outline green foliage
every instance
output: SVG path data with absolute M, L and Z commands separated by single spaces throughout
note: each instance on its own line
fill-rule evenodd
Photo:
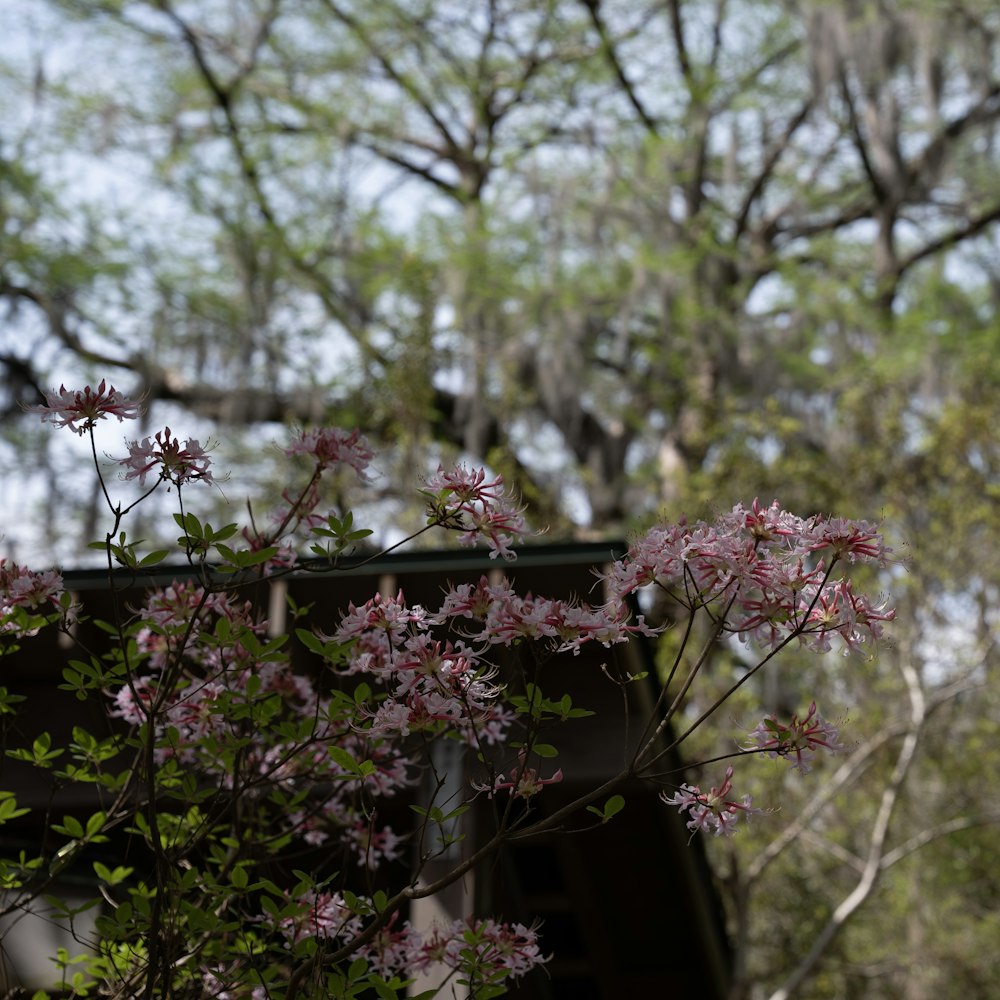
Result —
M 587 806 L 587 811 L 591 812 L 599 817 L 604 824 L 609 821 L 625 807 L 625 800 L 623 796 L 619 795 L 614 795 L 605 802 L 603 809 L 592 806 Z

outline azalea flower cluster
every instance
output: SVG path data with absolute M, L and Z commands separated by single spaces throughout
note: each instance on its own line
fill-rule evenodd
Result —
M 55 569 L 38 572 L 0 558 L 0 608 L 7 610 L 13 607 L 20 607 L 32 610 L 60 607 L 64 587 L 61 575 Z
M 774 715 L 767 715 L 749 735 L 751 743 L 743 749 L 753 751 L 766 751 L 768 756 L 773 758 L 782 757 L 792 761 L 792 767 L 804 774 L 811 770 L 811 762 L 819 750 L 837 754 L 847 748 L 839 741 L 839 728 L 829 723 L 818 713 L 815 701 L 813 701 L 803 719 L 794 714 L 787 724 L 779 722 Z
M 731 835 L 741 814 L 747 817 L 763 811 L 753 807 L 751 795 L 745 795 L 739 800 L 731 796 L 734 768 L 728 765 L 722 783 L 717 787 L 712 787 L 706 794 L 699 786 L 686 783 L 672 796 L 668 797 L 666 793 L 660 793 L 665 804 L 678 806 L 680 812 L 687 812 L 689 818 L 686 825 L 693 832 L 709 832 L 716 836 L 723 834 Z
M 634 635 L 656 636 L 659 631 L 647 625 L 643 615 L 633 616 L 625 601 L 615 601 L 595 607 L 582 603 L 517 594 L 505 578 L 493 585 L 484 575 L 476 585 L 464 584 L 449 590 L 434 620 L 440 622 L 467 618 L 480 624 L 478 636 L 484 644 L 509 646 L 525 640 L 550 642 L 557 653 L 570 652 L 577 654 L 587 642 L 598 642 L 607 647 L 627 641 Z
M 814 700 L 804 716 L 793 715 L 788 723 L 779 722 L 775 715 L 766 715 L 749 735 L 750 742 L 739 749 L 744 753 L 763 753 L 772 758 L 790 759 L 793 768 L 803 774 L 810 772 L 816 752 L 839 753 L 848 748 L 840 742 L 839 728 L 829 723 L 819 714 Z M 684 784 L 672 797 L 662 792 L 661 797 L 667 804 L 678 806 L 681 812 L 688 811 L 688 828 L 695 832 L 702 831 L 730 836 L 735 830 L 739 816 L 762 812 L 753 808 L 751 796 L 745 795 L 739 800 L 730 797 L 735 767 L 729 765 L 726 770 L 722 784 L 704 793 L 698 785 Z
M 378 702 L 365 708 L 364 734 L 370 738 L 397 739 L 417 732 L 426 735 L 459 735 L 473 745 L 502 741 L 514 715 L 500 703 L 501 689 L 494 684 L 495 669 L 465 642 L 436 639 L 432 632 L 433 620 L 421 606 L 409 608 L 401 591 L 395 598 L 374 597 L 359 608 L 352 604 L 332 637 L 319 633 L 320 640 L 351 645 L 349 658 L 342 669 L 347 674 L 364 673 L 378 682 L 386 691 Z
M 360 784 L 369 796 L 390 797 L 418 780 L 412 762 L 397 746 L 358 732 L 352 718 L 318 693 L 311 679 L 290 669 L 285 656 L 266 647 L 267 620 L 255 617 L 252 604 L 184 581 L 150 593 L 138 616 L 141 623 L 134 640 L 146 668 L 109 693 L 114 703 L 111 714 L 136 727 L 152 718 L 157 738 L 153 756 L 159 764 L 172 759 L 233 786 L 232 761 L 238 753 L 244 779 L 258 783 L 263 790 L 271 783 L 289 790 L 322 786 L 327 792 L 304 808 L 279 817 L 277 821 L 309 844 L 324 844 L 334 832 L 355 851 L 358 863 L 374 868 L 399 856 L 401 840 L 389 827 L 374 828 L 357 798 Z M 253 703 L 272 697 L 281 712 L 272 716 L 270 732 L 250 731 L 232 720 Z M 352 759 L 370 759 L 373 769 L 362 777 L 351 773 L 344 759 L 327 752 L 332 745 Z M 309 737 L 294 741 L 281 734 L 291 724 Z M 185 665 L 181 673 L 167 668 L 180 661 Z M 225 643 L 218 642 L 220 632 L 228 637 Z
M 118 462 L 128 470 L 123 477 L 127 480 L 138 479 L 140 487 L 145 486 L 146 476 L 155 470 L 158 479 L 166 480 L 178 486 L 199 480 L 211 483 L 213 479 L 210 469 L 211 460 L 197 439 L 186 439 L 182 445 L 167 426 L 163 431 L 157 432 L 152 440 L 148 436 L 140 442 L 134 440 L 126 442 L 130 455 Z
M 426 929 L 415 928 L 408 920 L 397 926 L 393 920 L 357 952 L 382 976 L 418 974 L 438 965 L 460 972 L 481 983 L 499 983 L 509 978 L 517 979 L 549 959 L 541 953 L 536 930 L 522 924 L 470 917 L 445 924 L 436 924 Z M 364 926 L 362 921 L 340 893 L 310 891 L 298 899 L 298 913 L 279 920 L 278 929 L 292 943 L 308 938 L 322 940 L 330 944 L 342 944 L 359 934 Z
M 60 616 L 70 622 L 75 614 L 71 606 L 64 607 L 64 587 L 61 575 L 55 570 L 37 572 L 0 558 L 0 633 L 12 636 L 27 636 L 33 634 L 54 615 Z
M 43 421 L 49 422 L 58 427 L 67 427 L 81 436 L 95 426 L 98 421 L 112 415 L 121 422 L 127 419 L 136 419 L 140 412 L 140 403 L 127 398 L 103 379 L 95 391 L 89 386 L 79 391 L 69 391 L 61 384 L 59 391 L 44 392 L 46 403 L 28 408 L 28 412 L 40 413 Z
M 288 456 L 302 455 L 312 459 L 317 469 L 322 470 L 332 466 L 349 466 L 364 481 L 370 478 L 368 468 L 374 457 L 374 453 L 364 436 L 356 429 L 350 432 L 337 428 L 318 428 L 300 431 L 290 444 L 283 449 Z
M 447 528 L 460 530 L 459 543 L 470 547 L 482 538 L 489 545 L 491 559 L 499 556 L 509 560 L 515 557 L 510 545 L 527 532 L 522 511 L 507 492 L 502 475 L 489 480 L 484 469 L 470 469 L 462 463 L 449 470 L 440 465 L 435 475 L 427 479 L 424 492 L 428 499 L 428 512 L 431 520 Z
M 550 960 L 541 951 L 536 930 L 523 924 L 471 917 L 418 930 L 408 919 L 401 924 L 394 918 L 371 940 L 358 948 L 357 955 L 367 961 L 369 969 L 386 979 L 396 976 L 409 978 L 436 968 L 459 974 L 471 983 L 498 987 L 506 981 L 520 978 Z M 362 931 L 362 922 L 341 893 L 309 892 L 298 899 L 298 914 L 281 918 L 277 928 L 290 944 L 312 939 L 336 946 L 347 943 Z M 200 970 L 201 984 L 207 994 L 218 1000 L 235 1000 L 246 995 L 252 1000 L 265 1000 L 268 994 L 266 987 L 253 986 L 242 963 L 236 963 L 230 971 L 218 966 Z M 269 914 L 263 914 L 259 922 L 265 927 L 272 919 Z
M 496 671 L 485 655 L 491 645 L 510 646 L 522 641 L 548 642 L 553 652 L 577 651 L 589 641 L 608 646 L 625 642 L 634 634 L 655 635 L 640 616 L 632 623 L 624 606 L 590 607 L 584 604 L 517 596 L 506 579 L 493 585 L 483 576 L 477 585 L 463 584 L 449 588 L 438 611 L 408 606 L 401 591 L 394 599 L 377 595 L 359 608 L 352 604 L 333 635 L 317 634 L 323 642 L 353 643 L 344 672 L 369 674 L 387 688 L 387 696 L 370 712 L 366 735 L 379 737 L 406 736 L 413 732 L 460 735 L 474 746 L 502 742 L 515 714 L 503 704 L 503 688 L 495 683 Z M 466 639 L 442 640 L 434 637 L 433 628 L 444 625 L 460 628 L 465 619 Z
M 617 561 L 603 578 L 613 597 L 620 601 L 644 587 L 655 585 L 688 609 L 706 609 L 725 630 L 772 651 L 794 637 L 815 651 L 826 652 L 836 637 L 846 653 L 863 651 L 882 635 L 883 623 L 895 617 L 884 601 L 873 601 L 868 595 L 855 593 L 850 578 L 832 576 L 836 564 L 870 563 L 885 566 L 890 553 L 876 527 L 868 522 L 822 517 L 801 518 L 781 508 L 777 500 L 765 507 L 755 500 L 749 509 L 740 504 L 711 524 L 700 521 L 690 526 L 685 520 L 650 530 L 631 546 L 625 558 Z

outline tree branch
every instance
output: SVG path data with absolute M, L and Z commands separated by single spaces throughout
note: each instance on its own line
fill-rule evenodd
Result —
M 993 223 L 1000 220 L 1000 202 L 989 210 L 967 220 L 964 224 L 956 227 L 914 251 L 900 261 L 897 268 L 897 276 L 900 277 L 913 266 L 923 260 L 977 235 Z
M 618 54 L 614 41 L 611 37 L 606 24 L 600 12 L 601 0 L 581 0 L 601 41 L 601 50 L 620 84 L 624 94 L 648 132 L 654 135 L 658 134 L 658 125 L 654 118 L 649 114 L 632 84 L 628 78 Z
M 789 1000 L 813 971 L 830 944 L 853 913 L 862 905 L 872 892 L 882 871 L 886 840 L 891 820 L 904 783 L 915 758 L 927 710 L 927 704 L 917 672 L 910 663 L 900 660 L 899 667 L 909 696 L 911 708 L 906 732 L 891 777 L 883 792 L 880 804 L 869 838 L 868 850 L 864 868 L 854 889 L 842 900 L 814 941 L 808 952 L 778 990 L 773 993 L 770 1000 Z

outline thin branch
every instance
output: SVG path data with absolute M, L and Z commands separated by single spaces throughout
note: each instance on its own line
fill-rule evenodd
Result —
M 850 85 L 842 65 L 840 71 L 840 89 L 847 111 L 850 131 L 865 174 L 877 201 L 882 201 L 885 195 L 884 188 L 875 170 L 868 153 L 867 145 L 856 110 L 854 100 L 851 94 Z
M 885 854 L 880 862 L 884 870 L 936 840 L 960 831 L 981 826 L 1000 824 L 1000 813 L 995 812 L 961 817 L 957 817 L 921 832 Z
M 901 277 L 909 269 L 921 261 L 958 244 L 977 235 L 995 222 L 1000 221 L 1000 203 L 987 211 L 969 219 L 963 224 L 929 242 L 919 249 L 911 253 L 900 261 L 897 267 L 897 277 Z
M 806 120 L 814 104 L 814 99 L 810 96 L 803 103 L 799 110 L 788 122 L 780 138 L 774 145 L 747 191 L 736 219 L 733 242 L 736 243 L 745 230 L 750 213 L 775 169 L 782 156 L 786 151 L 795 133 Z
M 418 106 L 439 133 L 449 151 L 456 154 L 461 148 L 442 118 L 438 115 L 429 99 L 419 89 L 413 81 L 399 70 L 382 47 L 376 41 L 359 21 L 332 0 L 324 0 L 324 4 L 333 15 L 352 31 L 378 63 L 389 78 Z
M 670 0 L 669 7 L 671 30 L 681 72 L 690 89 L 693 77 L 693 73 L 685 39 L 682 19 L 680 12 L 680 0 Z
M 846 786 L 859 777 L 873 762 L 874 755 L 888 743 L 904 734 L 910 727 L 909 719 L 902 719 L 881 728 L 875 736 L 851 752 L 849 756 L 799 813 L 794 822 L 788 825 L 764 850 L 759 853 L 747 869 L 744 878 L 748 884 L 757 880 L 768 865 L 778 857 L 788 846 L 797 841 L 828 802 Z M 950 701 L 977 686 L 969 677 L 962 677 L 928 695 L 926 713 L 928 717 Z
M 602 52 L 619 82 L 626 97 L 649 133 L 654 135 L 658 134 L 658 125 L 654 118 L 649 114 L 628 77 L 617 51 L 614 41 L 611 37 L 606 24 L 600 12 L 601 0 L 580 0 L 588 12 L 592 23 L 600 39 Z

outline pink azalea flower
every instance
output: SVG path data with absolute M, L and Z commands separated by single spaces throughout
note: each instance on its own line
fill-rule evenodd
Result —
M 156 469 L 159 479 L 167 480 L 178 486 L 192 481 L 201 480 L 211 483 L 213 479 L 210 469 L 211 461 L 197 439 L 188 439 L 182 444 L 172 434 L 169 427 L 156 433 L 154 442 L 148 436 L 140 442 L 136 441 L 126 442 L 129 449 L 129 458 L 119 460 L 119 464 L 125 466 L 129 471 L 125 473 L 125 480 L 138 479 L 140 487 L 144 486 L 147 474 Z
M 463 941 L 475 947 L 477 961 L 488 968 L 492 966 L 496 971 L 503 970 L 510 978 L 518 978 L 546 960 L 541 954 L 535 930 L 519 923 L 509 924 L 490 919 L 475 922 L 470 918 L 467 922 L 468 928 L 463 935 Z
M 345 840 L 350 843 L 356 852 L 358 865 L 371 870 L 377 869 L 382 861 L 392 861 L 401 857 L 402 840 L 389 826 L 379 829 L 373 829 L 370 822 L 360 816 L 343 834 Z
M 488 481 L 484 469 L 469 469 L 462 463 L 449 470 L 440 465 L 436 474 L 427 480 L 424 492 L 429 498 L 429 516 L 442 525 L 462 531 L 458 543 L 472 547 L 480 538 L 486 541 L 491 550 L 491 558 L 501 557 L 507 560 L 513 560 L 517 555 L 510 547 L 515 540 L 526 533 L 523 510 L 517 507 L 506 489 L 501 474 Z
M 775 715 L 766 716 L 750 734 L 751 744 L 743 749 L 750 751 L 766 750 L 771 758 L 784 757 L 793 761 L 792 767 L 804 774 L 809 772 L 817 748 L 834 754 L 847 749 L 839 740 L 839 729 L 826 721 L 817 712 L 814 700 L 806 715 L 801 720 L 794 714 L 787 725 L 777 722 Z
M 814 600 L 802 597 L 803 610 L 810 607 L 803 638 L 810 648 L 825 652 L 831 648 L 831 636 L 837 636 L 843 642 L 845 655 L 855 652 L 861 654 L 863 645 L 878 640 L 883 634 L 882 622 L 895 620 L 895 610 L 888 608 L 885 600 L 875 604 L 867 595 L 854 593 L 852 580 L 842 579 L 826 586 Z
M 700 522 L 690 525 L 684 520 L 648 531 L 631 545 L 625 558 L 615 562 L 601 577 L 614 605 L 645 586 L 657 586 L 686 608 L 716 607 L 721 628 L 773 650 L 797 635 L 809 648 L 822 652 L 831 648 L 831 639 L 838 635 L 849 652 L 882 635 L 881 622 L 892 620 L 894 612 L 862 595 L 854 595 L 849 579 L 829 579 L 831 568 L 837 561 L 886 563 L 890 551 L 873 524 L 863 521 L 818 517 L 803 519 L 782 509 L 777 500 L 764 507 L 755 499 L 748 509 L 740 504 L 711 524 Z
M 422 937 L 407 920 L 401 927 L 397 927 L 398 913 L 394 913 L 371 941 L 362 947 L 358 954 L 366 958 L 372 971 L 386 978 L 406 972 L 419 957 Z
M 367 467 L 375 455 L 365 438 L 358 429 L 348 432 L 338 428 L 321 428 L 301 432 L 284 451 L 288 456 L 303 455 L 312 458 L 320 469 L 324 469 L 332 465 L 345 464 L 354 469 L 361 480 L 368 481 Z
M 666 804 L 678 806 L 680 812 L 687 811 L 690 818 L 686 825 L 693 832 L 711 832 L 716 836 L 723 834 L 728 836 L 735 832 L 735 824 L 740 814 L 749 815 L 763 811 L 752 807 L 752 797 L 746 794 L 740 802 L 730 798 L 734 768 L 730 765 L 726 770 L 723 783 L 717 788 L 713 786 L 708 793 L 703 793 L 698 785 L 685 784 L 669 799 L 664 791 L 660 796 Z
M 94 427 L 97 421 L 113 415 L 120 421 L 138 418 L 140 410 L 139 403 L 129 399 L 112 386 L 107 386 L 103 379 L 96 391 L 87 386 L 81 391 L 69 391 L 61 384 L 59 391 L 45 392 L 46 404 L 26 408 L 30 412 L 41 413 L 43 422 L 48 421 L 59 427 L 67 426 L 80 436 Z
M 486 791 L 491 799 L 498 791 L 505 790 L 512 796 L 527 799 L 539 793 L 544 786 L 561 782 L 564 776 L 561 768 L 548 778 L 541 778 L 538 771 L 527 766 L 526 752 L 522 750 L 518 753 L 519 763 L 508 780 L 503 774 L 497 774 L 492 783 L 472 783 L 472 787 L 478 791 Z
M 849 562 L 874 562 L 881 566 L 885 566 L 891 549 L 885 545 L 884 541 L 876 526 L 866 521 L 857 521 L 841 518 L 828 518 L 816 517 L 804 533 L 809 551 L 831 550 L 836 558 L 847 558 Z
M 536 931 L 519 923 L 509 924 L 489 919 L 481 920 L 469 917 L 446 926 L 434 926 L 422 939 L 415 936 L 409 966 L 411 973 L 439 964 L 465 971 L 470 963 L 475 963 L 481 977 L 488 980 L 499 973 L 501 978 L 517 978 L 548 960 L 540 951 Z
M 14 605 L 34 610 L 49 603 L 58 608 L 63 589 L 63 581 L 61 575 L 55 570 L 35 572 L 0 558 L 0 601 L 7 605 Z
M 342 894 L 310 891 L 297 901 L 305 908 L 301 913 L 283 918 L 278 927 L 289 940 L 296 941 L 306 937 L 313 937 L 331 941 L 349 939 L 361 931 L 361 920 L 347 906 Z

